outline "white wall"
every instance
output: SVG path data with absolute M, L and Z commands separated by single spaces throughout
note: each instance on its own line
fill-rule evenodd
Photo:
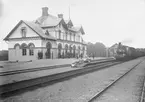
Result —
M 14 48 L 14 45 L 17 43 L 21 45 L 23 43 L 27 44 L 28 46 L 29 43 L 33 43 L 35 46 L 36 47 L 41 47 L 41 39 L 34 39 L 36 40 L 31 39 L 27 39 L 23 40 L 25 39 L 21 39 L 19 40 L 10 40 L 8 43 L 8 48 Z
M 9 52 L 9 61 L 17 61 L 17 60 L 19 61 L 23 61 L 36 60 L 38 55 L 37 56 L 38 50 L 42 50 L 40 49 L 41 45 L 41 40 L 40 39 L 34 40 L 30 39 L 32 40 L 28 39 L 30 40 L 11 40 L 8 42 Z M 14 49 L 14 47 L 17 42 L 20 46 L 23 42 L 24 43 L 28 45 L 29 43 L 33 43 L 34 44 L 36 48 L 34 48 L 34 55 L 32 56 L 29 55 L 29 49 L 27 49 L 27 55 L 26 56 L 22 56 L 22 49 L 18 49 L 20 50 L 16 49 L 18 50 Z
M 27 53 L 24 57 L 22 54 L 22 49 L 16 49 L 18 50 L 14 49 L 9 49 L 9 61 L 24 61 L 37 60 L 38 58 L 38 50 L 42 50 L 39 48 L 35 49 L 34 50 L 34 55 L 30 56 L 29 53 L 29 49 L 27 49 Z
M 12 35 L 8 38 L 21 38 L 22 37 L 21 30 L 22 27 L 26 27 L 26 37 L 34 37 L 38 36 L 33 30 L 26 25 L 27 24 L 21 23 L 23 24 L 20 24 L 18 28 L 12 33 L 14 34 L 10 34 Z

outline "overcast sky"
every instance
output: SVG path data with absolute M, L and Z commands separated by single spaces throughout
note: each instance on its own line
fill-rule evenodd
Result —
M 144 38 L 145 32 L 145 1 L 143 0 L 0 0 L 0 49 L 7 49 L 7 43 L 4 42 L 3 39 L 14 27 L 20 20 L 24 20 L 31 21 L 36 19 L 41 16 L 42 11 L 41 8 L 47 6 L 49 9 L 49 13 L 53 15 L 57 16 L 57 14 L 61 13 L 64 15 L 64 19 L 68 19 L 69 17 L 69 5 L 70 7 L 70 16 L 73 23 L 77 25 L 82 25 L 84 29 L 85 33 L 84 37 L 83 37 L 86 42 L 90 42 L 94 43 L 97 42 L 101 42 L 107 46 L 109 47 L 115 43 L 120 42 L 124 42 L 124 44 L 135 47 L 140 47 L 145 48 L 145 36 Z

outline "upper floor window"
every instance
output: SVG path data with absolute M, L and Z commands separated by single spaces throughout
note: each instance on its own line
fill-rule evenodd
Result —
M 66 33 L 66 41 L 67 39 L 67 34 L 69 33 Z
M 75 33 L 74 36 L 73 35 L 74 38 L 74 42 L 75 40 Z
M 61 39 L 61 30 L 59 30 L 59 39 Z
M 47 29 L 45 33 L 47 35 L 49 35 L 49 33 Z
M 26 27 L 22 27 L 21 30 L 22 37 L 26 37 Z
M 79 34 L 78 37 L 77 41 L 79 42 Z
M 70 42 L 72 40 L 71 35 L 72 37 L 72 33 L 70 33 Z

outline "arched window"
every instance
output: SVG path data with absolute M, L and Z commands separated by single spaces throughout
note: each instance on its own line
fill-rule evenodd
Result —
M 58 49 L 62 49 L 62 44 L 60 42 L 58 45 Z
M 27 55 L 27 46 L 24 42 L 21 46 L 22 51 L 22 55 L 25 56 Z
M 20 43 L 19 45 L 18 43 L 14 45 L 14 49 L 20 49 Z
M 26 27 L 22 27 L 21 30 L 22 37 L 26 37 Z
M 30 56 L 34 55 L 34 49 L 35 45 L 32 43 L 31 43 L 28 45 L 29 49 L 29 54 Z

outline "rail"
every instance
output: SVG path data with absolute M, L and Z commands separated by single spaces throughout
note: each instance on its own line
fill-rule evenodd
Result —
M 70 65 L 71 64 L 67 64 L 63 65 L 59 65 L 51 66 L 36 68 L 26 69 L 19 70 L 9 71 L 4 72 L 0 72 L 0 76 L 3 76 L 17 74 L 24 73 L 37 71 L 44 70 L 52 69 L 57 68 L 69 67 Z M 115 60 L 111 58 L 112 59 L 105 59 L 93 61 L 89 64 L 93 64 L 104 63 L 110 61 L 111 61 Z
M 90 66 L 88 67 L 76 69 L 70 71 L 59 73 L 54 74 L 45 76 L 32 79 L 20 81 L 19 82 L 11 83 L 3 85 L 0 86 L 0 94 L 8 93 L 14 91 L 29 87 L 36 85 L 42 84 L 43 83 L 55 81 L 58 82 L 58 80 L 60 80 L 70 77 L 74 77 L 79 76 L 83 74 L 89 73 L 90 72 L 99 70 L 110 67 L 111 66 L 121 63 L 121 62 L 113 62 L 108 63 L 102 63 L 95 65 Z
M 141 61 L 138 63 L 125 73 L 115 80 L 113 82 L 103 89 L 98 93 L 93 96 L 92 95 L 92 99 L 91 97 L 88 102 L 93 102 L 94 101 L 99 97 L 105 92 L 106 92 L 106 90 L 110 88 L 112 86 L 118 81 L 126 75 L 132 70 L 138 66 L 142 61 Z

